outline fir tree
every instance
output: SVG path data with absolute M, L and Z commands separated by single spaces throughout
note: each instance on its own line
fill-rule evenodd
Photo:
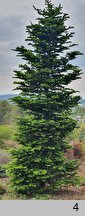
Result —
M 17 135 L 17 139 L 20 145 L 19 145 L 18 149 L 12 151 L 12 161 L 9 165 L 8 172 L 11 177 L 12 182 L 17 192 L 25 194 L 43 193 L 46 190 L 57 189 L 66 184 L 72 184 L 76 182 L 77 163 L 73 160 L 69 160 L 65 157 L 65 153 L 70 146 L 66 141 L 66 137 L 74 128 L 76 124 L 75 120 L 71 118 L 72 107 L 77 106 L 80 96 L 74 94 L 74 90 L 69 88 L 68 84 L 77 79 L 80 78 L 81 72 L 78 66 L 71 63 L 78 55 L 82 54 L 78 51 L 72 49 L 77 45 L 72 43 L 71 38 L 73 37 L 74 33 L 71 26 L 67 27 L 65 22 L 69 19 L 68 14 L 62 12 L 62 7 L 60 5 L 56 7 L 48 0 L 46 0 L 45 7 L 43 10 L 34 8 L 37 12 L 39 16 L 37 20 L 36 24 L 31 23 L 26 28 L 28 35 L 26 40 L 28 44 L 28 49 L 23 46 L 14 49 L 18 52 L 18 56 L 25 60 L 25 64 L 19 65 L 20 70 L 14 71 L 17 85 L 16 89 L 21 90 L 21 94 L 13 99 L 22 110 L 22 115 L 18 122 L 19 129 Z

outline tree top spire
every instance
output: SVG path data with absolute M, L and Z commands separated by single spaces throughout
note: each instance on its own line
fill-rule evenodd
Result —
M 45 0 L 45 4 L 48 4 L 52 2 L 49 0 Z

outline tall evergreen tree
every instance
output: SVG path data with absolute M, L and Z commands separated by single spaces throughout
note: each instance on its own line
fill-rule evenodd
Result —
M 12 161 L 9 165 L 8 172 L 11 177 L 12 182 L 17 192 L 25 194 L 42 193 L 46 190 L 58 188 L 66 184 L 74 184 L 76 177 L 77 163 L 73 160 L 69 160 L 65 157 L 65 153 L 70 146 L 66 141 L 66 137 L 69 132 L 73 130 L 76 124 L 75 120 L 71 118 L 71 110 L 78 102 L 81 96 L 76 96 L 74 90 L 69 88 L 68 84 L 77 79 L 80 78 L 81 72 L 78 66 L 71 63 L 77 56 L 82 54 L 72 48 L 77 45 L 72 43 L 71 39 L 74 33 L 70 30 L 74 27 L 67 27 L 65 22 L 69 19 L 68 14 L 62 12 L 62 7 L 60 5 L 56 7 L 48 0 L 46 0 L 45 7 L 43 10 L 34 8 L 37 12 L 39 16 L 35 25 L 32 23 L 26 27 L 28 35 L 26 40 L 28 44 L 28 49 L 23 46 L 15 48 L 18 53 L 18 55 L 27 63 L 19 65 L 20 69 L 15 71 L 15 78 L 19 79 L 14 83 L 17 84 L 16 90 L 21 90 L 21 94 L 13 99 L 22 109 L 22 117 L 18 121 L 18 125 L 19 129 L 17 135 L 17 139 L 20 144 L 18 148 L 12 152 Z

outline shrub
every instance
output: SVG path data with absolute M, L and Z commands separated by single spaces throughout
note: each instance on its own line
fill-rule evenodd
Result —
M 78 159 L 82 157 L 82 144 L 83 143 L 74 141 L 73 143 L 72 141 L 72 148 L 67 150 L 65 154 L 66 158 L 71 159 L 71 160 L 77 158 L 78 158 Z
M 74 157 L 80 158 L 82 156 L 81 147 L 81 143 L 79 142 L 75 143 L 74 144 L 73 149 L 74 153 Z
M 10 156 L 8 152 L 4 150 L 1 149 L 0 152 L 0 164 L 7 164 L 10 160 Z
M 0 148 L 4 148 L 5 142 L 5 141 L 10 140 L 12 140 L 13 139 L 14 131 L 13 127 L 6 125 L 0 125 Z
M 6 177 L 6 167 L 2 165 L 0 165 L 0 178 Z
M 5 192 L 6 194 L 6 190 L 3 185 L 0 184 L 0 195 L 4 194 Z

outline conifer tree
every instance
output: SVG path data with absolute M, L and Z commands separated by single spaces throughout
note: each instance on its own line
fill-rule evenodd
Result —
M 76 124 L 75 120 L 71 118 L 72 107 L 77 106 L 80 96 L 76 95 L 74 90 L 69 88 L 68 85 L 74 80 L 80 78 L 81 72 L 80 68 L 74 65 L 72 60 L 75 60 L 76 57 L 82 54 L 80 52 L 72 49 L 77 45 L 72 43 L 71 38 L 73 37 L 74 33 L 71 26 L 66 27 L 66 22 L 69 18 L 68 14 L 64 13 L 60 4 L 56 7 L 48 0 L 46 0 L 45 9 L 41 10 L 34 7 L 39 16 L 35 24 L 31 23 L 26 27 L 28 48 L 22 46 L 16 47 L 15 51 L 18 51 L 18 56 L 26 62 L 19 65 L 19 70 L 14 71 L 16 80 L 15 84 L 17 85 L 16 89 L 21 91 L 21 94 L 13 99 L 22 110 L 22 115 L 18 122 L 18 127 L 17 138 L 19 145 L 18 149 L 12 151 L 12 161 L 9 165 L 8 172 L 16 191 L 20 193 L 27 194 L 42 193 L 47 190 L 57 189 L 66 184 L 72 184 L 76 182 L 77 163 L 73 160 L 69 160 L 65 157 L 65 153 L 70 146 L 66 141 L 66 137 L 74 128 Z

